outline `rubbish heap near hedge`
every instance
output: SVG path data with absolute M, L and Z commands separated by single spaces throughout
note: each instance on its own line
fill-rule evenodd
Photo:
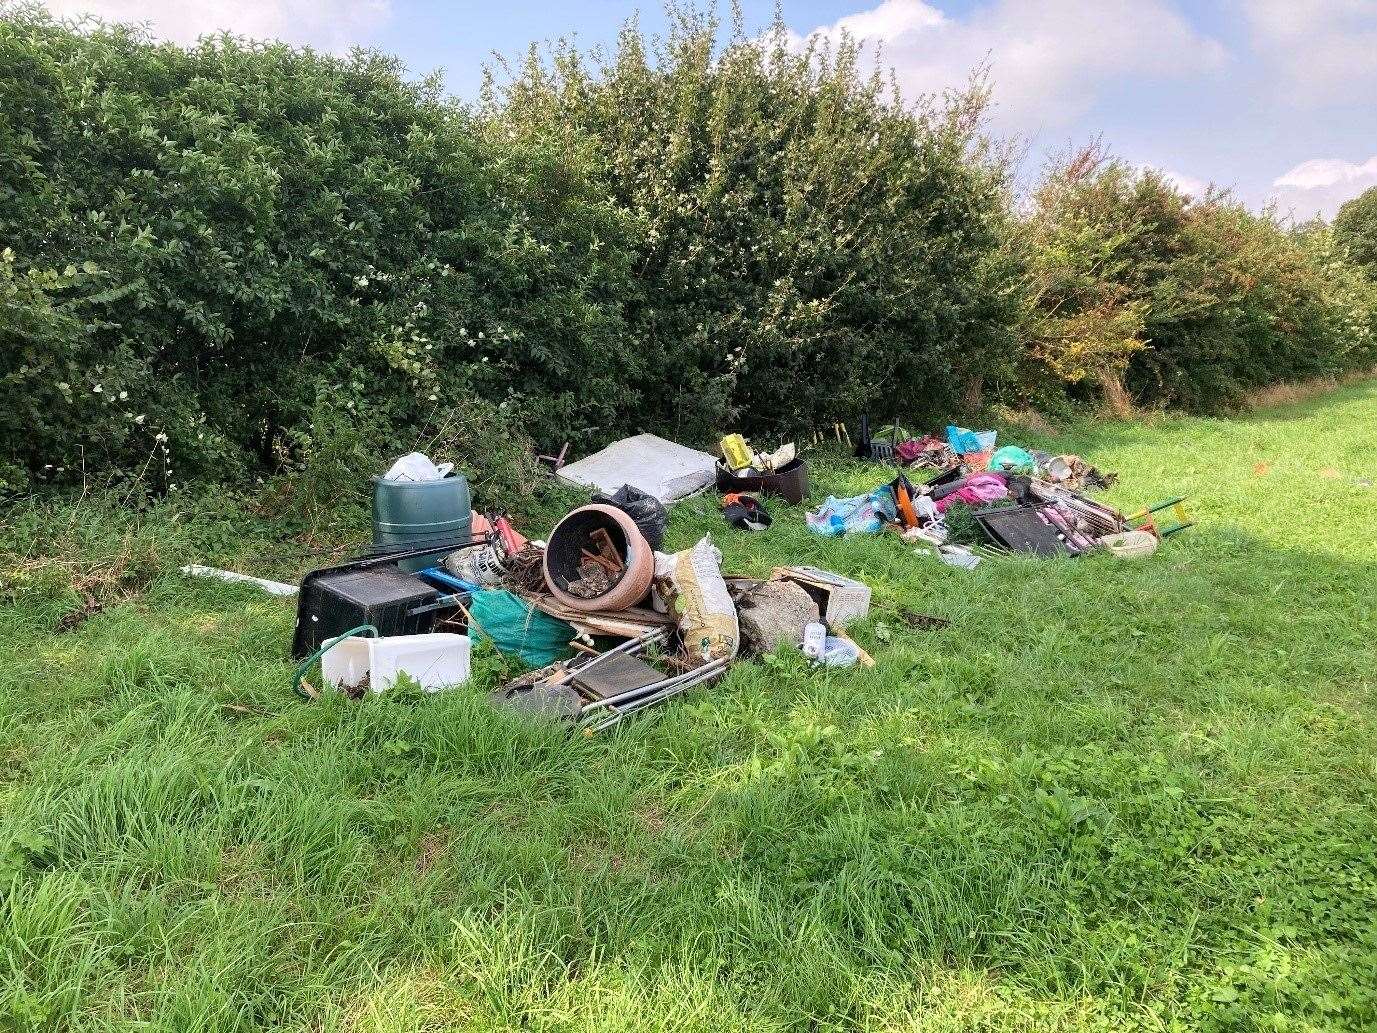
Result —
M 762 454 L 736 433 L 722 439 L 720 459 L 650 434 L 622 440 L 556 471 L 561 480 L 596 490 L 593 500 L 566 513 L 542 540 L 529 540 L 504 515 L 483 516 L 471 508 L 466 479 L 416 452 L 374 479 L 374 545 L 371 556 L 308 574 L 300 593 L 293 653 L 300 661 L 298 687 L 317 658 L 325 681 L 340 689 L 384 691 L 405 675 L 431 691 L 467 679 L 472 635 L 533 668 L 493 693 L 494 702 L 575 723 L 589 733 L 611 728 L 630 716 L 720 677 L 740 655 L 757 655 L 793 644 L 816 664 L 841 667 L 875 662 L 845 631 L 846 624 L 868 615 L 871 591 L 859 581 L 806 564 L 776 567 L 764 580 L 726 573 L 710 535 L 681 551 L 662 552 L 669 504 L 716 487 L 726 529 L 766 535 L 774 522 L 767 505 L 799 505 L 808 495 L 807 464 L 792 443 Z M 854 448 L 858 457 L 885 466 L 887 482 L 860 497 L 827 499 L 806 515 L 807 526 L 821 536 L 888 532 L 954 566 L 972 569 L 989 556 L 1020 553 L 1040 557 L 1079 557 L 1099 550 L 1125 559 L 1152 556 L 1162 540 L 1191 525 L 1178 498 L 1126 515 L 1087 494 L 1116 480 L 1074 455 L 1055 455 L 997 443 L 995 432 L 948 426 L 944 437 L 874 436 L 863 419 Z M 1173 523 L 1158 523 L 1161 511 L 1171 509 Z

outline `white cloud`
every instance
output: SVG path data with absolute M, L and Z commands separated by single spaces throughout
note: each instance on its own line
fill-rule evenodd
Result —
M 1272 67 L 1281 93 L 1293 102 L 1312 104 L 1358 99 L 1377 87 L 1377 0 L 1240 0 L 1255 52 Z
M 146 23 L 155 36 L 181 43 L 193 42 L 202 35 L 224 30 L 258 39 L 279 39 L 298 44 L 310 44 L 330 51 L 343 51 L 355 43 L 366 41 L 391 15 L 391 0 L 45 0 L 47 8 L 59 17 L 70 18 L 89 14 L 109 22 Z
M 974 68 L 990 63 L 996 107 L 993 116 L 1000 128 L 1024 132 L 1071 124 L 1094 104 L 1104 86 L 1144 79 L 1172 79 L 1220 70 L 1228 58 L 1222 45 L 1196 32 L 1167 0 L 990 0 L 961 17 L 949 16 L 922 0 L 885 0 L 880 5 L 814 31 L 831 39 L 844 30 L 863 40 L 882 44 L 884 62 L 894 66 L 900 84 L 910 96 L 964 84 Z
M 1271 197 L 1283 214 L 1290 213 L 1300 222 L 1319 214 L 1331 219 L 1343 203 L 1377 184 L 1377 155 L 1360 164 L 1336 159 L 1313 159 L 1299 164 L 1274 181 Z
M 1190 197 L 1198 199 L 1203 198 L 1209 193 L 1211 183 L 1196 177 L 1166 169 L 1158 170 L 1164 179 L 1178 190 Z

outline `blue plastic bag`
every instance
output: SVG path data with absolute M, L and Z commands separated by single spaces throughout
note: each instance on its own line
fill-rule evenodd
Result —
M 997 432 L 992 430 L 986 431 L 974 431 L 949 424 L 946 429 L 948 443 L 955 452 L 962 455 L 966 454 L 990 451 L 994 449 L 997 436 Z
M 840 499 L 830 495 L 818 509 L 806 514 L 806 525 L 815 533 L 823 536 L 834 537 L 855 533 L 878 533 L 886 521 L 895 522 L 897 516 L 893 492 L 887 484 L 869 494 Z

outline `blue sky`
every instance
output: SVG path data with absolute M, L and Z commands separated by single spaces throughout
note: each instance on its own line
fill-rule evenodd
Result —
M 1333 212 L 1340 202 L 1377 183 L 1377 0 L 897 0 L 783 0 L 784 21 L 799 36 L 843 30 L 880 45 L 906 91 L 914 95 L 962 81 L 972 66 L 989 60 L 995 93 L 992 129 L 1026 142 L 1030 171 L 1050 152 L 1097 137 L 1126 160 L 1167 170 L 1185 189 L 1201 190 L 1208 181 L 1230 187 L 1255 207 L 1271 200 L 1299 217 Z M 216 28 L 341 50 L 356 43 L 398 53 L 416 74 L 442 68 L 451 93 L 472 98 L 491 52 L 520 53 L 528 43 L 572 34 L 588 45 L 613 41 L 619 24 L 639 10 L 643 26 L 654 31 L 665 21 L 660 5 L 616 0 L 449 2 L 430 0 L 46 0 L 61 15 L 92 12 L 106 18 L 147 22 L 156 34 L 185 42 Z M 772 18 L 774 0 L 744 0 L 749 27 L 763 27 Z

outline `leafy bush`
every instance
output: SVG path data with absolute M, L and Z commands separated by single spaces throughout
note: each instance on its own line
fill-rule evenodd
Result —
M 668 38 L 647 38 L 631 23 L 606 58 L 561 43 L 490 80 L 477 111 L 442 98 L 437 81 L 408 82 L 397 60 L 361 50 L 346 58 L 220 36 L 183 49 L 126 27 L 72 26 L 0 1 L 0 492 L 106 474 L 144 477 L 159 492 L 183 481 L 246 482 L 287 471 L 301 479 L 289 492 L 317 510 L 376 458 L 441 440 L 480 484 L 530 498 L 532 442 L 588 448 L 635 428 L 700 440 L 727 427 L 792 435 L 864 412 L 924 423 L 974 403 L 986 381 L 1025 402 L 1057 392 L 1210 408 L 1254 386 L 1372 365 L 1377 287 L 1355 267 L 1363 205 L 1349 206 L 1337 227 L 1289 231 L 1221 196 L 1189 200 L 1161 178 L 1088 152 L 1053 167 L 1024 219 L 1010 205 L 1006 158 L 982 134 L 982 86 L 908 105 L 851 41 L 796 43 L 780 25 L 756 39 L 690 10 L 672 9 Z
M 1100 384 L 1108 401 L 1122 407 L 1131 396 L 1141 402 L 1213 408 L 1233 400 L 1248 389 L 1281 380 L 1331 375 L 1372 363 L 1372 296 L 1340 259 L 1328 232 L 1316 226 L 1287 231 L 1269 213 L 1253 214 L 1224 194 L 1188 198 L 1156 172 L 1140 171 L 1089 148 L 1055 164 L 1037 193 L 1026 236 L 1029 285 L 1029 335 L 1033 355 L 1055 376 L 1073 385 L 1085 381 Z
M 1124 164 L 1104 163 L 1097 151 L 1089 148 L 1053 164 L 1034 195 L 1032 214 L 1023 227 L 1027 310 L 1024 328 L 1030 356 L 1066 385 L 1090 384 L 1102 390 L 1113 404 L 1123 406 L 1123 379 L 1132 355 L 1143 348 L 1148 303 L 1133 290 L 1133 245 L 1144 229 L 1141 215 L 1125 196 L 1136 187 L 1161 188 L 1160 180 L 1134 182 L 1132 173 Z
M 0 236 L 10 244 L 0 276 L 0 327 L 7 357 L 0 408 L 22 433 L 4 435 L 6 473 L 70 473 L 82 466 L 133 472 L 152 464 L 168 483 L 187 477 L 235 478 L 279 467 L 311 444 L 310 417 L 323 403 L 368 417 L 386 441 L 406 446 L 429 417 L 485 397 L 502 416 L 487 432 L 501 439 L 509 422 L 559 436 L 608 420 L 620 404 L 620 299 L 630 275 L 621 240 L 628 221 L 552 143 L 494 141 L 463 110 L 441 100 L 436 82 L 410 83 L 396 60 L 361 52 L 346 59 L 220 36 L 189 49 L 153 42 L 123 26 L 75 32 L 30 9 L 9 9 L 0 24 L 0 176 Z
M 1377 280 L 1377 187 L 1372 187 L 1340 207 L 1333 224 L 1334 238 L 1345 248 L 1352 261 L 1366 270 L 1370 276 Z
M 635 261 L 640 290 L 627 298 L 625 313 L 637 362 L 628 366 L 638 420 L 694 437 L 735 424 L 793 431 L 866 411 L 939 413 L 956 400 L 969 381 L 1016 351 L 1006 288 L 1012 277 L 1002 246 L 1008 214 L 1005 165 L 978 135 L 986 96 L 975 88 L 940 101 L 903 105 L 879 75 L 866 75 L 855 43 L 792 45 L 782 24 L 761 38 L 747 38 L 738 25 L 726 33 L 712 17 L 672 7 L 669 37 L 648 40 L 633 23 L 624 28 L 614 54 L 590 57 L 566 42 L 532 53 L 503 79 L 490 78 L 485 114 L 519 139 L 559 140 L 568 152 L 588 155 L 618 205 L 638 221 Z

